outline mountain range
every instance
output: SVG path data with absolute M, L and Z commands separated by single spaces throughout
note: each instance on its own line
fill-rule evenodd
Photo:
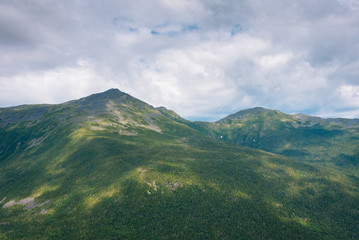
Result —
M 51 105 L 25 105 L 0 109 L 0 239 L 359 239 L 359 171 L 359 119 L 326 119 L 299 114 L 291 115 L 275 110 L 256 108 L 240 111 L 215 122 L 189 121 L 162 106 L 157 108 L 116 89 L 111 90 L 61 104 Z

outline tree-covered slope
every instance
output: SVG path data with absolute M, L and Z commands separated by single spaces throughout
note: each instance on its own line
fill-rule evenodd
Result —
M 111 90 L 104 93 L 58 105 L 24 106 L 0 110 L 0 239 L 358 239 L 359 210 L 357 206 L 359 198 L 359 178 L 333 169 L 307 164 L 281 156 L 229 143 L 209 137 L 185 124 L 173 120 L 161 111 L 117 90 Z
M 197 122 L 201 127 L 196 127 L 201 131 L 218 139 L 279 154 L 307 162 L 316 163 L 350 169 L 356 170 L 359 164 L 359 119 L 325 119 L 317 117 L 313 117 L 302 114 L 293 115 L 285 114 L 279 111 L 260 108 L 255 108 L 244 110 L 228 116 L 214 123 Z

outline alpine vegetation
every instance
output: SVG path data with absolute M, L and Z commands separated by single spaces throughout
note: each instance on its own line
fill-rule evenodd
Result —
M 0 109 L 0 239 L 342 239 L 359 239 L 359 171 L 359 119 L 324 119 L 301 114 L 290 115 L 277 111 L 260 108 L 248 109 L 228 116 L 216 122 L 192 122 L 163 107 L 156 108 L 117 89 L 112 90 L 56 105 L 24 105 Z

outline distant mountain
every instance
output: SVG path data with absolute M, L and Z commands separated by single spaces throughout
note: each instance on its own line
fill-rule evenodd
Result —
M 251 109 L 243 110 L 228 116 L 214 123 L 201 122 L 197 122 L 197 129 L 208 135 L 221 140 L 259 149 L 297 159 L 301 161 L 348 168 L 352 168 L 357 171 L 359 163 L 359 119 L 348 119 L 338 118 L 327 119 L 300 114 L 293 115 L 285 114 L 279 111 L 257 107 Z
M 350 130 L 354 141 L 357 133 L 354 122 L 343 120 L 332 124 L 316 123 L 306 117 L 289 115 L 265 109 L 255 109 L 240 112 L 214 123 L 191 122 L 163 107 L 155 108 L 115 88 L 105 92 L 57 105 L 27 105 L 0 109 L 0 239 L 358 239 L 359 209 L 359 182 L 357 172 L 348 172 L 329 166 L 315 165 L 283 156 L 226 142 L 245 143 L 264 141 L 278 131 L 284 131 L 291 137 L 293 129 L 311 129 L 309 133 L 318 137 L 309 140 L 319 149 L 315 140 L 335 139 L 337 131 L 342 131 L 349 136 Z M 305 150 L 314 153 L 307 143 Z

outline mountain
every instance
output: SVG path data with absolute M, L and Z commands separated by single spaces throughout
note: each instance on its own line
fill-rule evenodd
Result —
M 359 179 L 356 174 L 324 166 L 307 163 L 280 155 L 227 142 L 215 137 L 219 133 L 214 124 L 221 126 L 221 122 L 213 123 L 191 122 L 182 118 L 172 111 L 165 108 L 155 108 L 116 89 L 57 105 L 28 105 L 0 109 L 0 239 L 358 239 L 359 210 L 357 205 L 359 198 Z
M 289 157 L 305 162 L 331 166 L 336 167 L 350 169 L 357 171 L 359 164 L 359 119 L 349 119 L 337 118 L 327 119 L 300 114 L 291 115 L 283 113 L 277 110 L 271 110 L 258 107 L 251 109 L 243 110 L 228 116 L 214 123 L 198 122 L 187 124 L 197 124 L 196 129 L 212 137 L 228 142 L 259 149 Z

